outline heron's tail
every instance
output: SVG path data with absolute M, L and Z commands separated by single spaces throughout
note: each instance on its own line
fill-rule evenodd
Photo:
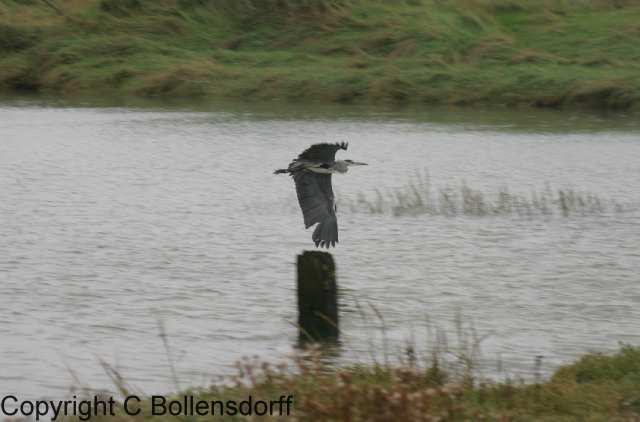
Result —
M 335 246 L 338 241 L 338 231 L 337 220 L 334 214 L 333 215 L 318 224 L 315 229 L 313 233 L 312 238 L 317 248 L 318 247 L 326 247 L 327 249 L 331 246 Z
M 278 169 L 274 171 L 274 174 L 278 174 L 287 173 L 290 171 L 287 169 Z

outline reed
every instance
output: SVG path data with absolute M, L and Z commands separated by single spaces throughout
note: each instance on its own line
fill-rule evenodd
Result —
M 629 209 L 615 201 L 603 199 L 598 195 L 569 188 L 552 189 L 548 183 L 543 189 L 533 190 L 528 194 L 514 193 L 506 186 L 488 193 L 469 185 L 465 180 L 457 187 L 446 186 L 438 188 L 433 187 L 428 173 L 418 173 L 405 186 L 383 193 L 379 190 L 368 196 L 362 193 L 358 194 L 356 199 L 340 198 L 340 202 L 352 212 L 362 212 L 374 214 L 388 213 L 397 216 L 440 215 L 449 217 L 462 216 L 484 217 L 491 216 L 514 216 L 528 218 L 543 216 L 578 216 L 599 215 L 610 212 L 623 212 Z

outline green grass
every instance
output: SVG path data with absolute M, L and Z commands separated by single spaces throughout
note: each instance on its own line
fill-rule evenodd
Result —
M 8 91 L 25 90 L 68 94 L 238 98 L 261 100 L 275 99 L 341 102 L 442 103 L 468 104 L 481 103 L 554 107 L 573 105 L 622 110 L 636 106 L 640 95 L 640 5 L 633 1 L 616 0 L 582 1 L 482 0 L 152 0 L 4 0 L 0 5 L 0 89 Z
M 300 355 L 293 360 L 293 367 L 285 365 L 274 366 L 260 361 L 247 359 L 239 362 L 237 375 L 228 384 L 170 395 L 170 399 L 180 400 L 185 394 L 194 396 L 196 400 L 245 400 L 250 396 L 255 400 L 277 400 L 281 396 L 294 395 L 292 418 L 263 417 L 258 420 L 337 421 L 470 421 L 637 421 L 640 417 L 640 348 L 623 346 L 615 355 L 587 354 L 576 362 L 560 368 L 548 381 L 539 380 L 529 383 L 508 381 L 502 382 L 484 382 L 467 376 L 455 377 L 439 367 L 437 358 L 423 366 L 407 351 L 410 358 L 396 365 L 385 364 L 361 365 L 338 369 L 325 367 L 320 354 Z M 150 416 L 150 400 L 144 399 L 141 406 L 143 412 L 137 417 L 126 416 L 120 409 L 116 416 L 98 417 L 91 419 L 116 422 L 153 420 L 158 422 L 178 420 L 202 421 L 231 420 L 256 420 L 237 416 Z M 124 396 L 132 392 L 114 370 L 107 368 Z

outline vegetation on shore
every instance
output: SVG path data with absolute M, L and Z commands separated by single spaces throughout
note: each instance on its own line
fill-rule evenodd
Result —
M 512 421 L 640 421 L 640 348 L 623 346 L 615 355 L 587 354 L 575 363 L 559 368 L 547 382 L 537 379 L 533 383 L 513 382 L 485 382 L 473 378 L 471 370 L 453 376 L 437 358 L 422 366 L 409 349 L 405 360 L 396 366 L 379 364 L 338 369 L 328 369 L 316 355 L 296 357 L 294 370 L 285 366 L 275 367 L 249 359 L 242 361 L 238 366 L 238 374 L 230 384 L 197 391 L 189 391 L 167 397 L 167 404 L 174 400 L 183 402 L 185 395 L 194 397 L 194 401 L 248 400 L 278 401 L 283 396 L 294 395 L 291 417 L 271 416 L 252 417 L 211 415 L 205 416 L 151 416 L 152 402 L 144 398 L 140 404 L 141 414 L 134 417 L 126 415 L 120 407 L 116 416 L 98 417 L 92 419 L 113 422 L 139 420 L 170 421 L 177 420 L 276 420 L 323 421 L 467 421 L 471 420 Z M 123 396 L 132 394 L 120 377 L 114 376 Z
M 640 97 L 640 3 L 630 0 L 370 0 L 3 0 L 0 4 L 0 90 L 100 95 L 139 95 L 144 96 L 308 100 L 343 102 L 444 103 L 465 104 L 475 103 L 516 104 L 552 107 L 575 105 L 612 109 L 635 108 Z

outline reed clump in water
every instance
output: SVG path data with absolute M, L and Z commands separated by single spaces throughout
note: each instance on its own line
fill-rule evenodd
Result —
M 620 212 L 626 209 L 614 201 L 607 201 L 595 194 L 582 192 L 569 188 L 553 189 L 548 185 L 543 189 L 526 194 L 513 193 L 506 187 L 500 188 L 494 193 L 487 193 L 472 187 L 464 181 L 456 188 L 448 186 L 434 190 L 428 175 L 419 174 L 405 186 L 385 194 L 377 189 L 373 198 L 360 193 L 356 200 L 343 200 L 347 207 L 353 212 L 366 212 L 375 214 L 390 213 L 396 216 L 414 215 L 473 216 L 479 217 L 490 216 L 514 216 L 530 218 L 538 216 L 548 216 L 559 215 L 567 217 L 572 216 L 596 215 L 611 211 Z

